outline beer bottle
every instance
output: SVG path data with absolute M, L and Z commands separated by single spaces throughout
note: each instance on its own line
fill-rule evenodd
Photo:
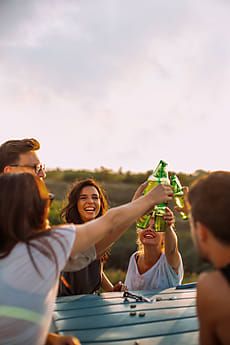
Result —
M 167 225 L 163 217 L 164 217 L 166 209 L 166 204 L 162 204 L 164 203 L 155 206 L 153 214 L 154 214 L 154 230 L 157 232 L 165 232 L 167 228 Z
M 160 160 L 160 161 L 156 168 L 148 178 L 147 181 L 148 183 L 143 193 L 144 194 L 148 193 L 149 191 L 159 184 L 170 184 L 170 181 L 168 177 L 168 172 L 166 168 L 167 167 L 167 163 L 162 160 Z M 161 226 L 161 228 L 163 228 L 163 224 L 164 222 L 162 214 L 165 209 L 166 204 L 160 204 L 154 207 L 154 214 L 157 221 Z M 137 221 L 136 226 L 143 229 L 147 228 L 151 217 L 151 215 L 149 214 L 143 216 Z M 159 210 L 158 211 L 157 206 L 160 206 Z
M 175 174 L 171 176 L 171 185 L 173 190 L 174 198 L 175 203 L 177 207 L 182 208 L 184 208 L 185 204 L 184 198 L 184 194 L 182 186 L 176 174 Z M 187 214 L 185 212 L 181 211 L 180 210 L 180 215 L 183 220 L 187 220 L 188 218 Z

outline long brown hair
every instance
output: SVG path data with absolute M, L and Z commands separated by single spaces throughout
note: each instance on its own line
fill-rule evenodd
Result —
M 75 183 L 68 194 L 67 199 L 68 197 L 68 202 L 67 204 L 63 209 L 61 213 L 62 216 L 66 221 L 68 223 L 80 224 L 83 223 L 77 207 L 77 203 L 79 199 L 81 191 L 84 187 L 88 186 L 92 186 L 96 188 L 99 194 L 100 201 L 101 203 L 100 210 L 96 218 L 97 218 L 103 215 L 108 209 L 108 204 L 107 197 L 104 190 L 102 188 L 95 180 L 91 178 L 87 178 L 79 181 Z
M 47 227 L 49 206 L 50 201 L 48 192 L 44 183 L 40 178 L 29 173 L 11 174 L 0 174 L 0 255 L 0 259 L 7 257 L 18 243 L 25 243 L 31 259 L 37 271 L 40 272 L 33 258 L 31 251 L 31 247 L 35 248 L 50 259 L 54 261 L 57 269 L 57 257 L 51 245 L 46 237 L 47 236 L 51 235 L 58 240 L 57 236 L 53 236 L 51 229 Z M 37 238 L 37 241 L 31 241 Z M 59 242 L 62 247 L 63 247 L 60 241 Z

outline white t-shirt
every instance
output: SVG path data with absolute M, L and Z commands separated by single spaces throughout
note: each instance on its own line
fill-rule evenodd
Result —
M 174 270 L 168 263 L 166 257 L 164 253 L 162 253 L 159 259 L 149 270 L 142 274 L 139 273 L 137 265 L 136 258 L 137 252 L 134 252 L 130 258 L 129 264 L 125 280 L 125 284 L 129 290 L 141 290 L 164 289 L 176 286 L 182 282 L 184 272 L 183 269 L 183 265 L 182 260 L 180 255 L 180 262 L 178 270 L 178 275 Z
M 44 345 L 50 326 L 54 304 L 56 297 L 60 272 L 64 269 L 70 255 L 72 247 L 74 242 L 76 229 L 74 225 L 67 225 L 51 230 L 57 235 L 54 237 L 50 236 L 45 238 L 52 247 L 57 257 L 58 271 L 56 275 L 56 264 L 31 245 L 31 252 L 35 262 L 42 275 L 38 273 L 33 265 L 25 244 L 19 242 L 7 257 L 0 260 L 0 345 Z M 74 270 L 81 269 L 84 261 L 84 254 L 79 254 L 80 259 L 80 269 L 77 265 L 77 256 L 72 260 L 71 265 Z M 91 249 L 91 262 L 95 257 L 95 249 Z M 90 253 L 86 256 L 85 265 L 88 265 Z M 34 244 L 39 244 L 39 240 L 34 240 L 30 242 Z M 75 268 L 73 267 L 75 261 Z

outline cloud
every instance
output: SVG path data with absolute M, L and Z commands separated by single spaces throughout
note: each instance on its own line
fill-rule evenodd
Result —
M 230 27 L 227 6 L 224 1 L 210 0 L 198 1 L 142 0 L 112 1 L 102 0 L 94 1 L 22 0 L 20 1 L 0 1 L 0 96 L 2 100 L 0 107 L 0 118 L 5 117 L 5 130 L 0 137 L 1 141 L 10 136 L 38 136 L 43 142 L 42 146 L 50 148 L 55 144 L 55 152 L 50 154 L 48 149 L 42 153 L 51 166 L 77 166 L 82 165 L 118 167 L 122 166 L 130 170 L 150 169 L 160 158 L 180 162 L 175 165 L 178 169 L 197 169 L 203 162 L 207 166 L 213 163 L 206 150 L 214 151 L 224 140 L 217 133 L 217 127 L 226 134 L 225 125 L 228 118 L 228 92 L 230 64 L 230 50 L 228 34 Z M 18 128 L 12 129 L 13 118 L 17 118 Z M 76 154 L 59 154 L 76 148 Z M 44 133 L 48 127 L 48 136 Z

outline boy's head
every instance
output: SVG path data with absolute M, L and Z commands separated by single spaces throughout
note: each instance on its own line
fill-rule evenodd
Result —
M 37 175 L 41 178 L 45 178 L 45 171 L 43 166 L 40 162 L 35 151 L 39 150 L 40 146 L 39 142 L 35 139 L 31 138 L 32 139 L 11 140 L 7 141 L 0 146 L 0 173 L 5 173 L 9 172 L 13 173 L 22 172 L 28 172 Z
M 194 182 L 191 187 L 188 195 L 188 199 L 191 209 L 191 215 L 190 219 L 192 235 L 195 243 L 202 257 L 209 259 L 209 254 L 210 250 L 209 246 L 211 238 L 223 245 L 230 246 L 230 172 L 219 171 L 210 173 Z

